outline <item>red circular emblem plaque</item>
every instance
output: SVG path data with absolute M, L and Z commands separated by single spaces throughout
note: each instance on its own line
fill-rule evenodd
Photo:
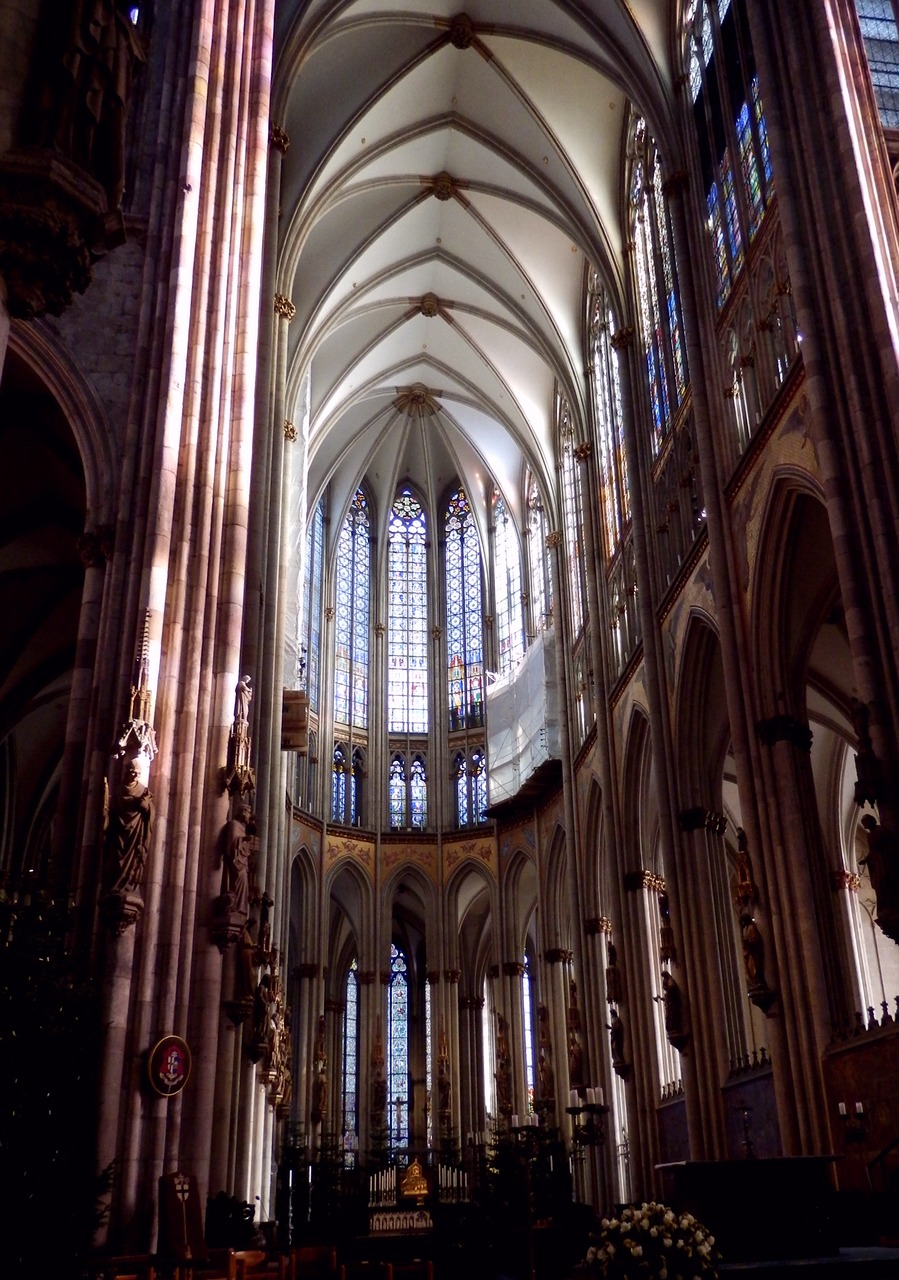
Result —
M 148 1062 L 148 1070 L 151 1086 L 159 1094 L 165 1096 L 173 1096 L 183 1089 L 189 1077 L 191 1068 L 191 1053 L 187 1044 L 180 1036 L 168 1035 L 160 1040 L 151 1051 Z

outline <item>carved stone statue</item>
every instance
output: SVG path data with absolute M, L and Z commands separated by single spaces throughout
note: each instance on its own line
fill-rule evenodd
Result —
M 870 713 L 868 707 L 857 699 L 853 699 L 852 708 L 850 713 L 857 739 L 857 753 L 855 757 L 856 771 L 856 781 L 854 789 L 854 797 L 856 805 L 876 804 L 883 799 L 883 773 L 880 761 L 874 751 L 870 733 Z
M 60 64 L 44 93 L 46 142 L 89 173 L 105 188 L 110 210 L 118 209 L 125 186 L 125 124 L 134 66 L 145 60 L 144 48 L 130 17 L 131 4 L 124 0 L 75 0 L 71 7 L 71 26 Z
M 327 1111 L 328 1089 L 328 1083 L 326 1074 L 323 1069 L 318 1074 L 313 1085 L 311 1118 L 314 1123 L 321 1123 Z
M 109 823 L 107 830 L 107 847 L 110 855 L 111 893 L 138 893 L 142 885 L 155 811 L 152 793 L 141 781 L 137 763 L 133 759 L 126 767 L 121 783 L 115 795 L 110 798 Z
M 235 724 L 249 724 L 249 709 L 253 694 L 251 677 L 245 674 L 239 679 L 235 693 L 235 699 L 234 718 Z
M 538 1063 L 538 1071 L 540 1088 L 539 1097 L 550 1102 L 554 1097 L 555 1085 L 552 1064 L 546 1052 L 541 1052 Z
M 867 814 L 860 820 L 867 836 L 868 848 L 867 856 L 859 860 L 860 865 L 867 867 L 877 902 L 877 923 L 883 932 L 894 941 L 899 941 L 899 845 L 891 836 L 890 832 L 877 822 L 873 815 Z
M 744 829 L 739 827 L 737 831 L 736 892 L 735 898 L 738 906 L 745 910 L 756 898 L 757 892 L 754 882 L 751 858 L 748 847 L 748 841 Z
M 610 1010 L 611 1022 L 608 1026 L 610 1037 L 611 1058 L 613 1067 L 619 1067 L 625 1064 L 624 1047 L 624 1026 L 621 1018 L 616 1009 Z
M 253 1006 L 253 1029 L 252 1040 L 247 1049 L 248 1055 L 253 1062 L 257 1062 L 270 1052 L 271 1037 L 273 1028 L 271 1019 L 274 996 L 270 974 L 266 973 L 262 977 L 256 987 Z
M 572 1029 L 569 1034 L 569 1047 L 568 1051 L 569 1063 L 569 1084 L 571 1088 L 583 1086 L 583 1051 L 576 1031 Z
M 241 914 L 245 917 L 249 914 L 251 865 L 257 846 L 254 817 L 249 804 L 241 803 L 237 808 L 232 819 L 226 826 L 224 837 L 222 883 L 221 888 L 222 893 L 230 898 L 230 914 Z
M 669 971 L 662 970 L 662 981 L 664 1012 L 664 1021 L 667 1038 L 674 1048 L 681 1050 L 686 1043 L 688 1036 L 685 1025 L 682 994 L 678 983 Z

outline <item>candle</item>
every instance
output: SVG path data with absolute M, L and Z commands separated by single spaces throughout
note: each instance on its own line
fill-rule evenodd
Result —
M 595 1105 L 595 1089 L 589 1086 L 586 1091 L 586 1102 L 588 1106 Z
M 570 1102 L 569 1104 L 571 1108 L 579 1108 L 579 1099 L 577 1090 L 572 1089 L 570 1092 Z
M 519 1126 L 519 1118 L 518 1114 L 512 1114 L 511 1124 L 513 1129 L 517 1129 Z
M 862 1102 L 858 1101 L 855 1105 L 856 1115 L 863 1115 L 863 1106 Z
M 596 1091 L 596 1100 L 599 1106 L 604 1106 L 604 1095 L 603 1090 L 600 1086 Z
M 847 1112 L 846 1104 L 842 1101 L 838 1103 L 838 1111 L 841 1116 L 846 1116 Z

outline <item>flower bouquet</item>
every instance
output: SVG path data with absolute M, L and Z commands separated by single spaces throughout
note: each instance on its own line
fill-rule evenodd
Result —
M 619 1217 L 602 1219 L 600 1238 L 587 1250 L 586 1269 L 608 1280 L 694 1280 L 699 1277 L 714 1280 L 720 1255 L 714 1246 L 715 1242 L 708 1229 L 689 1213 L 677 1214 L 670 1207 L 654 1202 L 645 1202 L 640 1206 L 628 1206 Z

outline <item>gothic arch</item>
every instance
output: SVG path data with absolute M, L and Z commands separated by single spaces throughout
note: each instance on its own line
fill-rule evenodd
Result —
M 760 708 L 769 715 L 776 709 L 802 716 L 804 709 L 804 683 L 809 655 L 822 621 L 838 602 L 838 588 L 835 562 L 832 553 L 832 537 L 822 494 L 806 472 L 784 471 L 773 480 L 763 516 L 753 568 L 751 590 L 752 607 L 750 631 L 753 651 L 753 663 Z
M 544 935 L 549 945 L 570 950 L 572 943 L 573 924 L 570 913 L 571 905 L 568 899 L 566 879 L 567 860 L 570 855 L 567 844 L 567 835 L 561 824 L 557 824 L 547 841 L 547 854 L 543 868 L 541 892 L 541 904 L 543 908 L 543 925 Z
M 597 776 L 592 775 L 589 780 L 584 808 L 585 818 L 584 843 L 585 854 L 583 871 L 585 875 L 584 889 L 585 899 L 585 912 L 588 916 L 599 910 L 602 903 L 610 900 L 608 880 L 608 859 L 604 856 L 603 839 L 602 788 Z
M 37 321 L 26 324 L 15 322 L 11 326 L 7 359 L 19 359 L 43 385 L 58 406 L 70 429 L 77 445 L 83 471 L 86 494 L 85 529 L 90 529 L 109 524 L 116 497 L 112 482 L 118 471 L 113 435 L 104 407 L 81 372 L 51 334 L 46 321 Z M 4 372 L 4 382 L 10 376 L 8 367 Z
M 683 806 L 704 805 L 718 811 L 721 807 L 722 770 L 730 739 L 730 731 L 719 637 L 705 611 L 694 610 L 688 620 L 682 645 L 679 675 L 676 683 L 675 734 L 679 801 Z
M 623 835 L 618 873 L 640 869 L 654 861 L 659 832 L 658 809 L 653 800 L 654 776 L 649 722 L 642 708 L 634 705 L 626 735 L 622 776 L 622 821 Z

